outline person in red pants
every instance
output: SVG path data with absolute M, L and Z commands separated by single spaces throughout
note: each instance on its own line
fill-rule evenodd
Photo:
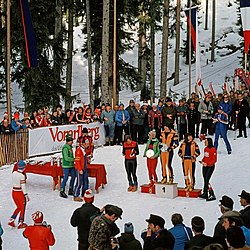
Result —
M 49 250 L 49 246 L 53 246 L 55 244 L 55 240 L 54 235 L 52 231 L 51 225 L 46 225 L 48 224 L 44 221 L 43 223 L 43 213 L 39 211 L 37 211 L 31 215 L 34 222 L 34 225 L 27 226 L 23 232 L 23 236 L 29 240 L 29 242 L 30 250 L 37 249 L 45 250 Z
M 12 176 L 13 185 L 12 194 L 13 201 L 15 202 L 17 208 L 15 210 L 8 224 L 9 226 L 14 227 L 15 227 L 15 219 L 20 212 L 18 224 L 18 229 L 24 228 L 28 226 L 25 222 L 24 224 L 24 219 L 26 204 L 29 200 L 29 198 L 26 189 L 26 177 L 24 173 L 24 172 L 26 165 L 24 161 L 20 160 L 18 163 L 18 169 L 13 171 Z
M 158 161 L 158 158 L 160 154 L 159 144 L 159 140 L 156 137 L 156 132 L 157 131 L 153 130 L 149 132 L 149 139 L 148 139 L 144 153 L 144 157 L 147 157 L 147 164 L 148 172 L 150 183 L 150 185 L 154 185 L 155 182 L 157 182 L 158 178 L 157 179 L 156 169 Z

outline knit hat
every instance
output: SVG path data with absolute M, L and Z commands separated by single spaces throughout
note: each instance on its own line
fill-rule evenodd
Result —
M 192 218 L 191 223 L 192 227 L 194 228 L 196 232 L 203 232 L 205 228 L 205 224 L 204 220 L 200 217 L 198 216 L 196 216 Z
M 130 222 L 126 223 L 124 225 L 124 232 L 127 233 L 133 233 L 134 232 L 134 228 L 132 223 Z
M 225 195 L 224 195 L 220 201 L 221 204 L 220 205 L 225 207 L 226 208 L 233 210 L 231 209 L 233 209 L 234 201 L 229 197 Z
M 32 214 L 32 218 L 35 224 L 39 224 L 43 222 L 43 213 L 39 211 L 36 211 L 36 212 Z
M 25 162 L 22 160 L 21 159 L 18 163 L 18 170 L 24 170 L 26 166 Z
M 73 139 L 70 134 L 67 134 L 66 137 L 66 142 L 73 141 Z
M 166 102 L 165 100 L 166 104 L 168 102 L 172 102 L 172 99 L 170 98 L 166 98 Z
M 224 107 L 220 106 L 219 105 L 218 110 L 223 110 L 223 108 Z
M 83 196 L 85 203 L 93 203 L 94 199 L 94 195 L 92 190 L 91 189 L 87 189 L 84 194 L 84 198 Z
M 88 130 L 85 126 L 82 130 L 82 133 L 88 133 Z

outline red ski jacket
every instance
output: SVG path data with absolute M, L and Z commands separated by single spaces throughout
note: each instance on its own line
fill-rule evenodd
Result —
M 207 164 L 207 167 L 211 167 L 211 166 L 215 165 L 215 164 L 217 161 L 217 152 L 215 148 L 214 147 L 210 148 L 206 147 L 204 149 L 204 156 L 202 160 L 204 162 Z

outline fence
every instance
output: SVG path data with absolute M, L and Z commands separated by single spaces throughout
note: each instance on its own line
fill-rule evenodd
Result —
M 21 159 L 25 159 L 28 158 L 28 146 L 29 132 L 27 131 L 21 131 L 23 132 L 18 132 L 14 134 L 6 135 L 0 135 L 0 167 L 5 164 L 12 163 Z

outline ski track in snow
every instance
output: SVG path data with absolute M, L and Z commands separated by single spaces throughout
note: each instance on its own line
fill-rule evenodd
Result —
M 134 224 L 136 237 L 140 239 L 141 231 L 147 227 L 145 220 L 152 213 L 163 216 L 166 222 L 165 226 L 168 228 L 172 227 L 171 222 L 171 215 L 177 212 L 182 214 L 186 225 L 190 226 L 191 218 L 196 215 L 203 217 L 206 223 L 205 233 L 209 235 L 213 235 L 213 229 L 220 215 L 219 200 L 225 193 L 234 199 L 235 204 L 234 209 L 241 210 L 238 194 L 240 194 L 242 189 L 249 191 L 249 180 L 250 178 L 248 150 L 250 146 L 250 140 L 244 138 L 233 140 L 234 132 L 229 131 L 229 139 L 232 145 L 233 151 L 232 155 L 227 155 L 226 148 L 221 138 L 219 142 L 218 155 L 218 162 L 214 173 L 211 180 L 217 199 L 217 201 L 207 202 L 198 198 L 186 198 L 178 197 L 174 199 L 161 198 L 148 194 L 144 194 L 139 191 L 135 193 L 128 193 L 127 190 L 128 185 L 124 165 L 124 161 L 121 151 L 121 146 L 105 147 L 96 149 L 94 153 L 95 158 L 94 163 L 104 163 L 106 167 L 108 184 L 95 195 L 95 205 L 101 207 L 109 203 L 120 206 L 123 210 L 122 220 L 118 220 L 117 223 L 122 233 L 124 223 L 131 221 Z M 27 188 L 30 200 L 27 206 L 25 222 L 32 224 L 31 214 L 38 209 L 44 213 L 44 219 L 52 226 L 56 239 L 56 245 L 50 249 L 57 250 L 73 250 L 77 249 L 77 234 L 76 229 L 70 226 L 70 218 L 74 210 L 82 204 L 75 202 L 71 198 L 65 199 L 59 197 L 59 191 L 51 191 L 52 183 L 52 178 L 28 173 Z M 11 176 L 12 166 L 6 166 L 0 170 L 0 180 L 2 192 L 0 194 L 0 219 L 4 228 L 3 241 L 3 249 L 8 250 L 20 249 L 21 250 L 28 249 L 28 242 L 22 235 L 22 230 L 12 229 L 8 227 L 7 223 L 15 207 L 11 197 Z M 138 157 L 138 166 L 137 173 L 139 185 L 148 183 L 146 159 L 142 157 L 145 145 L 140 145 L 140 154 Z M 180 158 L 178 157 L 176 148 L 173 164 L 175 180 L 181 188 L 184 186 L 184 180 Z M 196 188 L 202 188 L 203 183 L 201 172 L 201 166 L 198 162 L 196 165 Z M 201 154 L 198 159 L 199 161 L 203 156 L 204 143 L 196 140 L 200 146 Z M 161 166 L 158 160 L 157 172 L 159 180 L 161 178 Z M 94 189 L 94 178 L 90 178 L 90 187 Z

